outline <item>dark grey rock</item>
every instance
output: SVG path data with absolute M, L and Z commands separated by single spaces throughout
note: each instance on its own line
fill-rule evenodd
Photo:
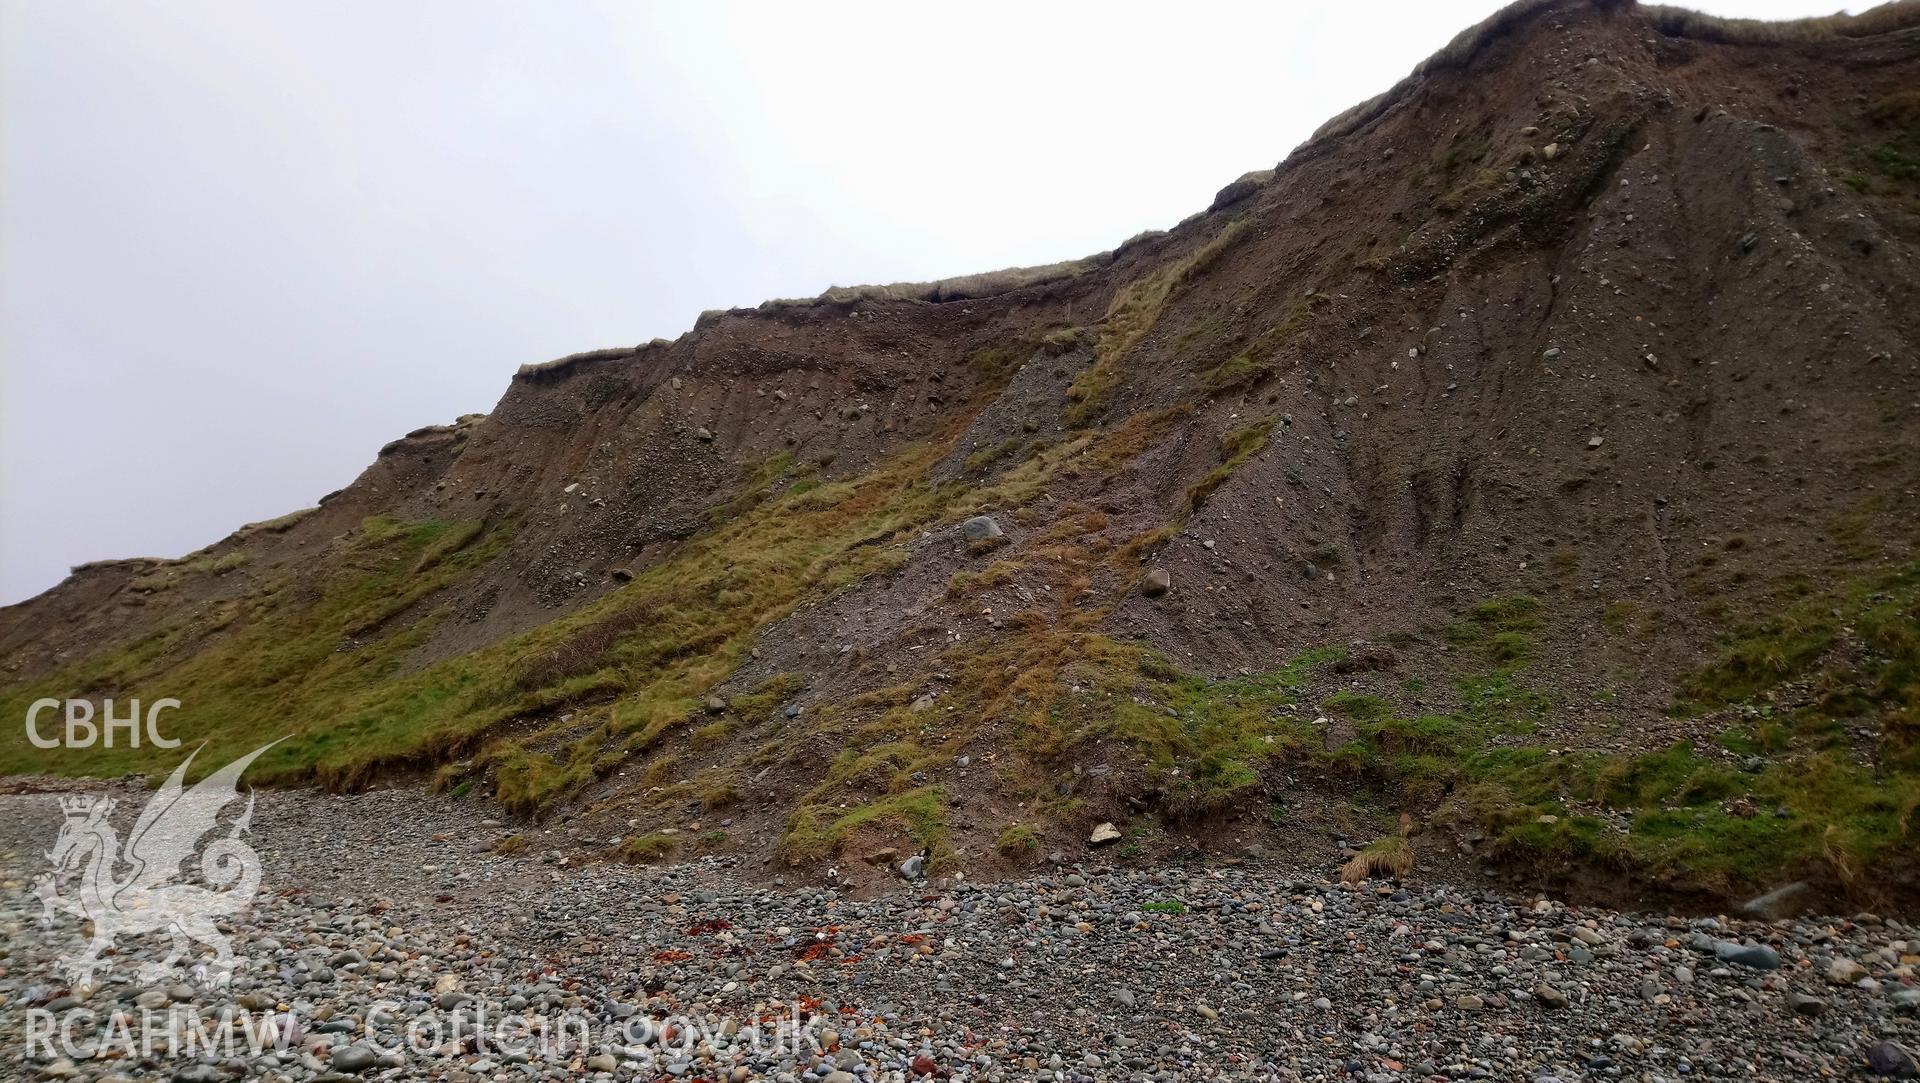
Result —
M 996 520 L 989 516 L 979 515 L 968 519 L 962 523 L 961 528 L 964 539 L 970 543 L 1003 537 L 1003 532 Z
M 1912 1079 L 1920 1075 L 1920 1063 L 1910 1051 L 1890 1041 L 1881 1040 L 1870 1045 L 1866 1051 L 1867 1067 L 1877 1076 L 1894 1079 Z
M 1722 961 L 1758 970 L 1773 970 L 1779 968 L 1780 960 L 1777 952 L 1765 945 L 1747 945 L 1729 942 L 1717 942 L 1713 949 L 1715 956 Z

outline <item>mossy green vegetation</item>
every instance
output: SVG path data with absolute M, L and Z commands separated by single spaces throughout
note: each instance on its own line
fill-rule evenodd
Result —
M 1454 623 L 1445 630 L 1446 637 L 1454 643 L 1476 649 L 1488 660 L 1499 665 L 1510 665 L 1523 662 L 1529 658 L 1534 648 L 1532 635 L 1539 628 L 1542 605 L 1538 599 L 1523 594 L 1485 600 L 1471 608 L 1465 620 Z
M 1434 152 L 1433 159 L 1434 172 L 1443 175 L 1449 175 L 1469 165 L 1477 165 L 1483 162 L 1491 151 L 1491 141 L 1485 132 L 1457 132 L 1445 145 Z
M 1011 860 L 1022 860 L 1030 857 L 1037 853 L 1040 847 L 1038 834 L 1032 825 L 1021 823 L 1014 823 L 1003 829 L 996 840 L 995 848 L 998 853 Z
M 1056 326 L 1037 335 L 1022 336 L 972 349 L 965 357 L 965 364 L 989 381 L 1003 382 L 1011 378 L 1019 368 L 1037 355 L 1058 356 L 1072 351 L 1091 339 L 1092 335 L 1088 328 L 1069 326 Z
M 1874 755 L 1880 769 L 1920 773 L 1920 565 L 1907 565 L 1856 580 L 1832 592 L 1804 597 L 1776 616 L 1738 628 L 1727 639 L 1721 655 L 1686 681 L 1678 712 L 1688 715 L 1745 704 L 1750 741 L 1771 748 L 1783 743 L 1819 751 L 1840 751 L 1848 745 L 1848 724 L 1865 724 L 1876 736 Z
M 1865 112 L 1865 129 L 1861 134 L 1862 141 L 1855 147 L 1845 180 L 1860 193 L 1896 200 L 1910 209 L 1920 206 L 1920 91 L 1904 90 L 1886 96 L 1872 103 Z
M 739 491 L 730 500 L 706 510 L 706 518 L 710 525 L 723 524 L 751 511 L 769 497 L 780 482 L 803 479 L 817 468 L 817 464 L 805 463 L 796 469 L 794 457 L 789 453 L 781 452 L 769 457 L 754 468 Z
M 644 835 L 625 837 L 616 849 L 621 860 L 631 864 L 652 864 L 665 859 L 677 849 L 677 840 L 672 836 L 661 833 L 652 833 Z
M 768 714 L 806 686 L 805 678 L 796 673 L 781 673 L 767 679 L 755 687 L 753 691 L 734 696 L 728 705 L 728 712 L 735 717 L 748 720 L 756 720 Z
M 437 521 L 408 523 L 374 517 L 337 545 L 334 577 L 318 588 L 288 576 L 271 577 L 254 592 L 238 600 L 219 603 L 48 678 L 0 694 L 0 712 L 19 719 L 33 700 L 81 695 L 179 699 L 183 707 L 167 714 L 163 730 L 189 747 L 205 744 L 195 769 L 208 770 L 278 738 L 287 737 L 256 762 L 257 779 L 291 778 L 327 765 L 400 752 L 418 737 L 411 720 L 442 705 L 456 688 L 424 685 L 406 676 L 406 657 L 428 638 L 441 616 L 433 609 L 396 620 L 500 552 L 512 535 L 512 526 Z M 156 771 L 177 763 L 180 754 L 150 745 L 36 750 L 17 726 L 0 735 L 0 773 L 113 774 Z
M 928 485 L 922 479 L 936 452 L 923 447 L 856 479 L 773 496 L 747 514 L 691 541 L 676 555 L 640 573 L 619 592 L 512 645 L 508 657 L 522 660 L 518 681 L 493 687 L 489 706 L 470 717 L 526 716 L 570 704 L 577 708 L 565 742 L 552 752 L 529 752 L 522 741 L 481 752 L 478 767 L 498 766 L 501 800 L 518 811 L 537 812 L 655 745 L 675 726 L 690 726 L 706 692 L 736 667 L 760 629 L 784 616 L 806 598 L 832 594 L 866 576 L 893 570 L 902 558 L 898 548 L 878 543 L 946 514 L 957 490 Z
M 1909 774 L 1880 775 L 1828 753 L 1807 754 L 1748 773 L 1701 756 L 1690 743 L 1679 742 L 1660 752 L 1632 756 L 1511 749 L 1498 756 L 1479 755 L 1466 763 L 1454 812 L 1492 831 L 1495 851 L 1509 857 L 1598 863 L 1688 888 L 1715 891 L 1757 888 L 1788 877 L 1817 877 L 1852 886 L 1868 868 L 1890 873 L 1887 862 L 1912 867 L 1912 817 L 1920 801 L 1920 781 Z
M 974 571 L 964 568 L 958 569 L 950 578 L 946 594 L 949 599 L 957 601 L 971 597 L 982 591 L 1005 585 L 1013 581 L 1019 571 L 1020 566 L 1010 561 L 999 560 L 978 571 Z
M 1373 722 L 1383 719 L 1390 713 L 1390 705 L 1381 697 L 1342 690 L 1323 701 L 1321 708 L 1330 714 L 1356 721 Z
M 87 694 L 178 698 L 184 706 L 167 717 L 169 735 L 208 746 L 200 761 L 209 769 L 278 737 L 289 736 L 257 762 L 253 778 L 266 782 L 311 780 L 349 788 L 394 765 L 430 766 L 471 755 L 466 778 L 492 776 L 497 799 L 514 811 L 536 813 L 656 744 L 673 726 L 691 726 L 707 692 L 737 666 L 759 630 L 807 598 L 828 596 L 861 579 L 899 565 L 895 534 L 950 514 L 962 489 L 923 481 L 938 449 L 920 445 L 858 478 L 772 492 L 792 464 L 779 456 L 755 470 L 746 491 L 755 499 L 736 503 L 720 521 L 613 593 L 572 614 L 470 654 L 415 668 L 408 661 L 443 619 L 435 597 L 500 554 L 512 537 L 513 525 L 368 519 L 328 556 L 329 574 L 319 585 L 268 575 L 253 595 L 211 608 L 114 651 L 0 696 L 0 708 L 18 718 L 35 698 Z M 0 771 L 101 774 L 157 770 L 177 762 L 177 755 L 148 745 L 65 755 L 34 749 L 17 728 L 0 737 Z M 511 720 L 512 734 L 495 737 L 494 729 Z M 791 691 L 767 689 L 770 702 Z
M 222 575 L 247 565 L 251 560 L 251 554 L 241 550 L 234 550 L 216 557 L 209 554 L 189 561 L 184 566 L 187 571 L 200 574 Z
M 1313 321 L 1319 312 L 1332 304 L 1332 298 L 1324 292 L 1309 291 L 1291 304 L 1285 317 L 1259 334 L 1245 349 L 1232 355 L 1202 375 L 1202 390 L 1216 395 L 1257 385 L 1274 373 L 1278 353 L 1301 334 Z
M 1011 457 L 1023 447 L 1026 442 L 1017 438 L 1010 438 L 979 449 L 969 454 L 964 461 L 964 469 L 966 473 L 973 474 L 984 472 L 998 462 Z
M 1408 802 L 1435 804 L 1439 816 L 1487 831 L 1494 852 L 1514 860 L 1608 866 L 1682 887 L 1713 891 L 1755 888 L 1800 875 L 1870 892 L 1867 882 L 1894 883 L 1915 873 L 1915 810 L 1920 807 L 1920 763 L 1914 762 L 1914 711 L 1920 696 L 1920 569 L 1911 567 L 1869 577 L 1732 634 L 1722 655 L 1687 681 L 1683 714 L 1739 705 L 1747 723 L 1721 734 L 1720 745 L 1750 760 L 1734 763 L 1680 740 L 1656 752 L 1625 754 L 1543 748 L 1528 738 L 1550 705 L 1521 681 L 1525 658 L 1502 658 L 1501 636 L 1529 634 L 1539 626 L 1539 606 L 1530 599 L 1508 598 L 1481 604 L 1453 632 L 1502 665 L 1459 682 L 1464 708 L 1454 714 L 1405 720 L 1391 717 L 1363 728 L 1355 761 L 1399 788 Z M 1865 721 L 1879 734 L 1873 758 L 1862 762 L 1844 738 L 1844 723 Z M 1804 702 L 1778 710 L 1765 699 L 1789 683 L 1809 690 Z
M 1070 751 L 1098 742 L 1118 743 L 1139 755 L 1161 794 L 1162 811 L 1177 819 L 1218 813 L 1247 799 L 1261 787 L 1264 770 L 1288 754 L 1309 746 L 1312 726 L 1292 713 L 1310 668 L 1339 654 L 1322 650 L 1303 654 L 1279 670 L 1254 676 L 1215 681 L 1184 671 L 1150 648 L 1089 635 L 1076 660 L 1062 669 L 1059 679 L 1075 691 L 1057 701 L 1049 719 L 1052 747 Z
M 1243 348 L 1200 376 L 1200 388 L 1213 396 L 1254 386 L 1272 374 L 1275 367 L 1275 355 L 1313 322 L 1313 317 L 1333 301 L 1331 297 L 1309 289 L 1304 296 L 1287 307 L 1285 317 L 1262 332 Z
M 1436 819 L 1486 833 L 1493 855 L 1540 869 L 1572 864 L 1615 869 L 1679 887 L 1718 892 L 1759 887 L 1785 877 L 1827 875 L 1844 883 L 1899 851 L 1912 855 L 1911 818 L 1920 798 L 1920 779 L 1883 778 L 1826 753 L 1803 757 L 1753 773 L 1740 772 L 1702 756 L 1686 741 L 1654 753 L 1631 755 L 1549 749 L 1516 737 L 1516 727 L 1491 724 L 1471 713 L 1391 720 L 1367 728 L 1348 762 L 1397 791 L 1407 806 L 1431 808 Z
M 1202 388 L 1212 394 L 1219 394 L 1260 383 L 1272 370 L 1268 363 L 1254 360 L 1248 353 L 1237 353 L 1206 372 L 1202 378 Z
M 935 871 L 951 866 L 953 859 L 945 813 L 946 798 L 938 787 L 923 786 L 849 808 L 820 804 L 802 804 L 790 817 L 778 849 L 783 859 L 796 863 L 835 857 L 856 833 L 866 828 L 888 833 L 903 832 L 917 845 L 929 851 L 929 868 Z
M 1653 752 L 1619 753 L 1550 745 L 1538 736 L 1555 711 L 1551 699 L 1527 680 L 1533 637 L 1544 630 L 1544 606 L 1526 595 L 1488 599 L 1442 632 L 1475 650 L 1454 685 L 1457 706 L 1445 712 L 1403 713 L 1392 697 L 1343 689 L 1321 700 L 1319 710 L 1344 725 L 1351 738 L 1330 748 L 1299 703 L 1308 675 L 1341 652 L 1312 652 L 1271 673 L 1212 680 L 1184 671 L 1150 649 L 1090 635 L 1058 678 L 1072 689 L 1053 706 L 1047 749 L 1076 751 L 1101 742 L 1130 749 L 1144 765 L 1159 814 L 1174 822 L 1253 805 L 1273 768 L 1310 766 L 1377 795 L 1375 799 L 1482 838 L 1482 850 L 1541 875 L 1572 867 L 1609 869 L 1677 889 L 1728 894 L 1803 876 L 1870 895 L 1874 883 L 1905 882 L 1914 875 L 1920 766 L 1913 761 L 1915 706 L 1920 700 L 1920 570 L 1908 569 L 1870 579 L 1734 636 L 1724 656 L 1697 675 L 1691 687 L 1710 692 L 1717 703 L 1742 702 L 1790 680 L 1812 690 L 1805 705 L 1777 712 L 1765 705 L 1748 709 L 1749 724 L 1726 731 L 1719 744 L 1760 761 L 1735 760 L 1680 739 Z M 1875 719 L 1880 736 L 1874 762 L 1861 762 L 1848 746 L 1840 720 Z M 1400 865 L 1401 840 L 1381 841 L 1383 868 Z
M 965 359 L 967 366 L 979 372 L 988 379 L 1004 379 L 1009 377 L 1039 348 L 1033 339 L 1017 338 L 1012 340 L 978 348 L 970 352 Z

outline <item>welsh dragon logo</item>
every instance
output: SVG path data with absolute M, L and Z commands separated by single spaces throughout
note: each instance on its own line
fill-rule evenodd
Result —
M 253 751 L 186 789 L 182 783 L 196 750 L 167 779 L 141 811 L 123 848 L 111 820 L 114 800 L 87 796 L 64 796 L 60 802 L 65 820 L 49 856 L 55 870 L 38 878 L 34 887 L 44 906 L 43 923 L 51 926 L 62 912 L 91 924 L 91 940 L 82 954 L 62 956 L 57 965 L 79 990 L 92 989 L 97 974 L 109 967 L 103 955 L 121 935 L 136 936 L 164 930 L 171 938 L 171 951 L 162 962 L 140 967 L 138 979 L 149 984 L 164 979 L 198 942 L 212 949 L 214 958 L 191 969 L 194 977 L 211 986 L 223 986 L 231 976 L 234 960 L 229 942 L 214 919 L 245 909 L 260 888 L 261 862 L 255 850 L 240 838 L 249 830 L 254 798 L 249 790 L 245 809 L 225 834 L 198 851 L 199 884 L 188 882 L 181 865 L 195 856 L 201 837 L 217 829 L 220 812 L 238 798 L 236 784 L 247 767 L 272 744 Z

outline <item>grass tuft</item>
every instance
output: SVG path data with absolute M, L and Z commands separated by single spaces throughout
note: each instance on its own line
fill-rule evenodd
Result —
M 1187 504 L 1189 514 L 1197 512 L 1211 494 L 1227 481 L 1240 467 L 1264 450 L 1270 440 L 1271 422 L 1265 422 L 1248 426 L 1227 434 L 1221 441 L 1222 462 L 1189 490 Z
M 1368 879 L 1379 878 L 1401 879 L 1408 875 L 1414 867 L 1414 855 L 1410 843 L 1401 835 L 1388 835 L 1371 842 L 1340 868 L 1340 878 L 1343 883 L 1356 884 Z
M 1077 376 L 1067 391 L 1070 402 L 1066 417 L 1070 426 L 1083 427 L 1097 415 L 1120 384 L 1121 367 L 1127 355 L 1147 336 L 1168 304 L 1184 289 L 1220 259 L 1245 233 L 1246 220 L 1229 222 L 1216 235 L 1187 256 L 1121 288 L 1113 298 L 1100 325 L 1093 364 Z
M 1015 823 L 1010 825 L 1001 832 L 996 841 L 995 848 L 1002 856 L 1015 860 L 1026 859 L 1037 853 L 1040 845 L 1037 833 L 1034 827 L 1028 824 Z
M 625 837 L 617 848 L 617 856 L 628 864 L 653 864 L 664 860 L 676 850 L 677 843 L 674 837 L 660 833 L 652 833 L 644 835 Z

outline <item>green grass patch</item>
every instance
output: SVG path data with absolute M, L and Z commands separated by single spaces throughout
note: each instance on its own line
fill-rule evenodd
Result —
M 779 855 L 790 864 L 836 857 L 855 831 L 866 829 L 903 833 L 917 846 L 931 851 L 929 865 L 935 869 L 952 861 L 945 815 L 945 797 L 938 787 L 925 786 L 849 809 L 820 804 L 803 804 L 793 812 L 778 846 Z
M 709 525 L 721 525 L 751 511 L 766 499 L 781 480 L 794 470 L 794 459 L 790 453 L 780 452 L 756 465 L 737 494 L 724 503 L 708 509 L 705 516 Z
M 805 679 L 797 673 L 782 673 L 764 681 L 751 692 L 733 697 L 728 706 L 729 712 L 739 718 L 752 720 L 764 717 L 805 688 Z
M 1847 729 L 1864 725 L 1876 733 L 1875 758 L 1880 770 L 1920 775 L 1920 564 L 1911 564 L 1856 580 L 1836 590 L 1799 600 L 1777 617 L 1748 624 L 1730 635 L 1721 654 L 1687 681 L 1677 710 L 1684 715 L 1737 705 L 1748 717 L 1745 738 L 1769 752 L 1793 746 L 1816 752 L 1845 746 Z M 1777 713 L 1768 699 L 1788 683 L 1807 690 L 1801 701 Z
M 414 609 L 502 550 L 511 536 L 511 526 L 497 525 L 476 534 L 471 524 L 437 521 L 406 523 L 375 516 L 328 554 L 329 575 L 317 583 L 275 577 L 240 599 L 212 604 L 121 647 L 103 651 L 41 681 L 0 691 L 0 710 L 19 719 L 33 699 L 76 695 L 180 699 L 182 707 L 166 716 L 164 730 L 190 748 L 205 743 L 194 768 L 204 773 L 277 738 L 288 737 L 257 760 L 249 778 L 268 781 L 301 777 L 320 765 L 394 752 L 420 736 L 412 727 L 417 714 L 437 710 L 455 690 L 407 680 L 404 658 L 428 637 L 440 617 L 436 611 Z M 183 754 L 153 746 L 40 750 L 28 744 L 22 726 L 0 731 L 0 773 L 117 775 L 130 772 L 165 773 Z M 459 550 L 422 562 L 451 536 L 468 538 Z
M 1453 623 L 1444 629 L 1445 637 L 1453 643 L 1476 650 L 1488 661 L 1500 666 L 1514 666 L 1525 662 L 1532 656 L 1535 647 L 1532 635 L 1540 628 L 1542 605 L 1537 598 L 1525 595 L 1513 595 L 1481 601 L 1470 609 L 1465 620 Z
M 1030 857 L 1038 852 L 1040 844 L 1038 835 L 1033 825 L 1017 823 L 1004 828 L 996 840 L 995 848 L 998 853 L 1010 859 L 1018 860 Z
M 827 597 L 865 577 L 890 572 L 904 557 L 891 541 L 902 532 L 957 513 L 960 486 L 933 487 L 922 480 L 941 449 L 916 447 L 858 478 L 756 497 L 611 594 L 567 616 L 470 654 L 414 669 L 407 661 L 443 618 L 433 598 L 501 554 L 513 526 L 370 518 L 299 577 L 272 578 L 241 599 L 223 603 L 33 683 L 0 691 L 0 706 L 17 718 L 34 699 L 82 694 L 179 698 L 184 706 L 167 717 L 169 735 L 206 747 L 195 767 L 208 770 L 278 737 L 292 735 L 258 761 L 249 779 L 270 783 L 310 780 L 350 789 L 390 766 L 427 767 L 471 755 L 470 778 L 491 777 L 497 797 L 514 812 L 539 813 L 697 718 L 707 692 L 737 666 L 759 631 L 808 598 Z M 169 770 L 179 756 L 150 746 L 51 753 L 30 747 L 19 727 L 0 735 L 0 773 L 118 774 Z M 772 486 L 792 465 L 779 455 L 757 468 L 749 490 Z M 768 708 L 791 692 L 790 684 L 767 690 Z M 512 737 L 493 736 L 510 721 Z
M 1234 355 L 1208 371 L 1202 376 L 1202 388 L 1210 394 L 1219 394 L 1256 384 L 1271 374 L 1272 369 L 1269 363 L 1255 360 L 1245 352 Z
M 1602 624 L 1609 632 L 1618 635 L 1624 635 L 1629 631 L 1633 620 L 1638 611 L 1637 603 L 1622 600 L 1610 603 L 1602 610 Z
M 672 854 L 678 846 L 675 837 L 659 833 L 625 837 L 616 849 L 620 859 L 631 864 L 651 864 L 660 862 Z
M 1389 835 L 1373 840 L 1341 867 L 1341 879 L 1348 883 L 1357 883 L 1370 878 L 1402 878 L 1412 871 L 1415 857 L 1410 843 L 1401 835 Z
M 1383 698 L 1343 690 L 1323 701 L 1322 708 L 1329 714 L 1358 721 L 1377 721 L 1384 718 L 1390 713 L 1391 705 Z
M 1903 89 L 1873 103 L 1866 111 L 1866 139 L 1854 148 L 1849 165 L 1855 167 L 1846 177 L 1848 183 L 1861 193 L 1894 199 L 1905 204 L 1910 210 L 1920 206 L 1920 92 Z
M 203 574 L 223 575 L 251 563 L 252 555 L 244 550 L 233 550 L 216 558 L 210 555 L 202 556 L 189 561 L 184 566 L 186 571 Z
M 1723 730 L 1718 743 L 1743 756 L 1768 757 L 1754 770 L 1739 770 L 1682 742 L 1651 753 L 1617 754 L 1543 748 L 1528 739 L 1551 705 L 1521 680 L 1521 662 L 1460 679 L 1461 711 L 1407 719 L 1390 715 L 1361 723 L 1356 740 L 1328 758 L 1398 788 L 1404 802 L 1488 831 L 1495 855 L 1525 864 L 1609 868 L 1682 887 L 1731 894 L 1797 878 L 1819 879 L 1872 900 L 1879 885 L 1906 883 L 1916 874 L 1915 810 L 1920 807 L 1920 766 L 1911 762 L 1909 720 L 1920 693 L 1920 573 L 1911 567 L 1871 577 L 1797 604 L 1781 617 L 1749 626 L 1731 637 L 1727 650 L 1687 685 L 1716 706 L 1743 704 L 1744 723 Z M 1465 638 L 1483 645 L 1539 626 L 1539 606 L 1529 599 L 1506 598 L 1474 607 Z M 1837 732 L 1864 718 L 1880 723 L 1876 763 L 1860 764 Z M 1789 680 L 1812 685 L 1814 701 L 1781 713 L 1756 698 Z
M 1079 659 L 1062 670 L 1060 680 L 1081 690 L 1056 702 L 1051 723 L 1066 733 L 1059 746 L 1070 750 L 1095 741 L 1116 740 L 1139 755 L 1160 786 L 1162 810 L 1176 819 L 1208 815 L 1236 805 L 1259 791 L 1266 766 L 1311 741 L 1311 725 L 1284 713 L 1294 707 L 1310 668 L 1338 656 L 1338 651 L 1309 651 L 1274 672 L 1215 681 L 1182 671 L 1163 656 L 1143 646 L 1122 643 L 1090 636 Z

